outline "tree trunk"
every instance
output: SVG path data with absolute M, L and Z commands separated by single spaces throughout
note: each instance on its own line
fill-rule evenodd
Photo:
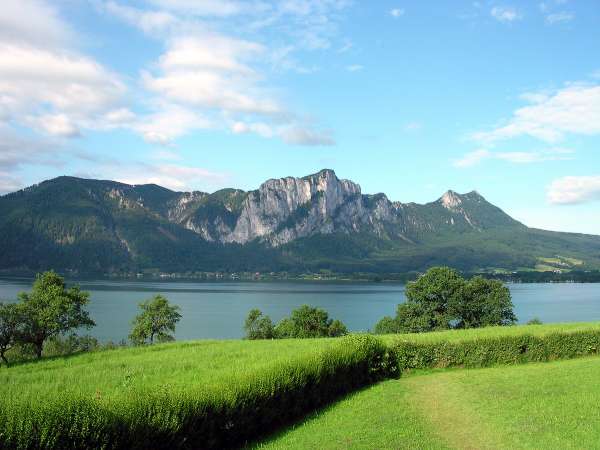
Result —
M 37 342 L 34 344 L 35 346 L 36 357 L 39 359 L 43 358 L 42 357 L 43 345 L 43 341 L 41 342 Z
M 4 351 L 3 349 L 0 353 L 0 359 L 4 362 L 7 367 L 9 367 L 9 363 L 5 356 Z

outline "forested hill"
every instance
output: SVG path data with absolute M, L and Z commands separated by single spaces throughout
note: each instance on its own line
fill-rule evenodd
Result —
M 488 202 L 477 191 L 461 195 L 450 190 L 434 202 L 423 204 L 393 202 L 384 194 L 364 195 L 359 185 L 351 181 L 338 179 L 332 170 L 323 170 L 307 177 L 268 180 L 255 191 L 224 189 L 211 194 L 202 192 L 177 192 L 155 185 L 128 185 L 119 182 L 61 177 L 0 197 L 0 270 L 40 270 L 50 268 L 90 273 L 145 270 L 150 269 L 174 272 L 205 271 L 282 271 L 295 272 L 329 270 L 336 272 L 406 272 L 443 264 L 463 270 L 584 270 L 600 268 L 600 236 L 551 232 L 528 228 Z

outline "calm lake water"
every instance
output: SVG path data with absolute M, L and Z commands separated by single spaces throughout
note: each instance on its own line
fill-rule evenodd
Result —
M 218 339 L 239 338 L 243 335 L 242 326 L 248 311 L 253 308 L 259 308 L 276 322 L 304 303 L 326 309 L 331 317 L 341 319 L 352 331 L 364 331 L 372 328 L 380 318 L 386 315 L 394 315 L 397 304 L 404 301 L 404 286 L 400 284 L 382 283 L 272 282 L 185 282 L 110 281 L 77 281 L 83 289 L 91 293 L 90 312 L 97 325 L 89 333 L 104 341 L 110 340 L 117 341 L 127 337 L 132 319 L 137 313 L 137 303 L 156 294 L 163 294 L 173 303 L 180 306 L 183 318 L 178 325 L 176 336 L 178 340 L 209 338 Z M 509 284 L 519 322 L 525 322 L 534 317 L 538 317 L 544 322 L 600 321 L 600 284 L 586 284 L 569 283 L 565 284 Z M 32 280 L 0 279 L 0 300 L 14 300 L 18 292 L 31 289 Z

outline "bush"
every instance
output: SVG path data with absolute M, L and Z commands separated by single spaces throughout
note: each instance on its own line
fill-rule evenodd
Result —
M 502 336 L 452 342 L 445 341 L 431 342 L 400 341 L 392 344 L 391 350 L 395 357 L 400 370 L 442 368 L 453 367 L 466 367 L 473 368 L 504 364 L 518 364 L 528 362 L 537 362 L 564 359 L 569 359 L 582 356 L 598 354 L 600 347 L 600 331 L 593 330 L 568 333 L 553 333 L 542 336 L 523 335 L 513 336 Z
M 211 389 L 165 387 L 158 392 L 132 392 L 120 401 L 97 398 L 58 398 L 52 404 L 22 405 L 0 410 L 0 448 L 56 448 L 159 449 L 188 448 L 229 448 L 240 446 L 346 394 L 361 387 L 398 374 L 395 360 L 381 341 L 369 335 L 355 335 L 346 337 L 322 352 L 247 374 Z

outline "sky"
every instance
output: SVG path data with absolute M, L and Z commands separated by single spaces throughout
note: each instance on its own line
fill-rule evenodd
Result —
M 301 0 L 2 0 L 0 19 L 0 194 L 62 175 L 116 180 L 133 184 L 154 183 L 174 189 L 212 191 L 227 187 L 254 189 L 269 178 L 309 175 L 327 167 L 360 184 L 364 193 L 384 192 L 393 201 L 426 203 L 438 199 L 448 188 L 461 193 L 475 190 L 524 224 L 543 229 L 600 234 L 600 2 L 596 0 L 495 1 Z

